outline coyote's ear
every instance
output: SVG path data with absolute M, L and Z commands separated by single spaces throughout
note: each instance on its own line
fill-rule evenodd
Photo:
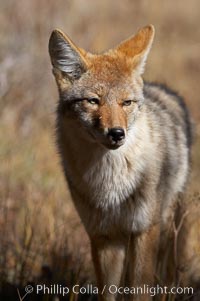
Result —
M 142 74 L 144 70 L 145 63 L 153 41 L 154 35 L 154 28 L 152 24 L 141 29 L 136 35 L 121 43 L 116 49 L 117 51 L 122 53 L 127 57 L 131 59 L 133 63 L 133 68 L 140 74 Z
M 62 31 L 58 30 L 54 30 L 51 35 L 49 42 L 49 51 L 53 68 L 62 72 L 71 80 L 77 79 L 81 77 L 82 73 L 84 73 L 87 69 L 87 63 L 85 58 L 84 57 L 84 51 L 76 46 L 74 44 Z

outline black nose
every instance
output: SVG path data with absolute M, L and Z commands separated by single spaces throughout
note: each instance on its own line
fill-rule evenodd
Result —
M 113 139 L 112 140 L 116 142 L 120 141 L 125 138 L 125 133 L 123 129 L 124 128 L 117 127 L 109 129 L 108 134 L 109 137 Z

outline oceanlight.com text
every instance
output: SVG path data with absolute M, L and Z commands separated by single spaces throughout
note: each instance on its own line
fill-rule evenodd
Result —
M 193 287 L 170 287 L 157 285 L 153 286 L 146 285 L 133 287 L 126 287 L 113 285 L 105 286 L 100 290 L 98 287 L 91 284 L 88 284 L 84 286 L 77 284 L 71 287 L 64 286 L 57 284 L 53 284 L 48 286 L 44 284 L 42 286 L 41 284 L 34 287 L 30 285 L 26 286 L 25 289 L 26 295 L 33 292 L 36 294 L 53 295 L 64 296 L 72 294 L 90 294 L 88 295 L 97 294 L 95 295 L 101 294 L 108 293 L 112 295 L 118 294 L 123 295 L 137 295 L 146 294 L 152 296 L 164 294 L 182 295 L 184 294 L 189 295 L 193 295 Z

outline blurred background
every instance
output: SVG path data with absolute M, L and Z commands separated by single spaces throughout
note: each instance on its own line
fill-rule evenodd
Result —
M 0 5 L 0 153 L 1 160 L 0 177 L 0 300 L 17 300 L 16 289 L 22 287 L 28 283 L 64 283 L 68 285 L 77 282 L 93 281 L 94 277 L 90 260 L 88 239 L 74 209 L 63 177 L 55 144 L 54 128 L 56 103 L 58 98 L 56 86 L 52 73 L 48 52 L 48 40 L 53 29 L 58 27 L 68 34 L 77 45 L 91 52 L 100 52 L 114 46 L 136 32 L 139 28 L 151 23 L 155 26 L 156 32 L 155 41 L 148 59 L 144 79 L 165 83 L 184 97 L 196 124 L 196 136 L 193 151 L 193 165 L 190 186 L 191 193 L 199 192 L 200 170 L 200 85 L 199 81 L 200 69 L 200 0 L 163 1 L 159 0 L 125 0 L 121 1 L 111 0 L 56 0 L 19 0 L 1 0 Z

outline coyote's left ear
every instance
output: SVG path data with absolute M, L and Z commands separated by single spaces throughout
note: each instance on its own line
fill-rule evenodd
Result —
M 86 60 L 84 56 L 85 53 L 83 49 L 79 48 L 72 42 L 70 38 L 65 35 L 62 31 L 58 30 L 54 30 L 51 35 L 49 42 L 49 52 L 51 60 L 54 70 L 54 74 L 55 74 L 57 70 L 63 73 L 68 79 L 73 80 L 78 79 L 87 69 L 87 64 Z
M 149 25 L 141 29 L 136 35 L 121 43 L 116 49 L 119 52 L 123 53 L 126 57 L 130 59 L 130 63 L 132 62 L 133 69 L 140 74 L 142 74 L 144 70 L 145 63 L 153 41 L 154 35 L 154 30 L 155 32 L 153 25 Z

